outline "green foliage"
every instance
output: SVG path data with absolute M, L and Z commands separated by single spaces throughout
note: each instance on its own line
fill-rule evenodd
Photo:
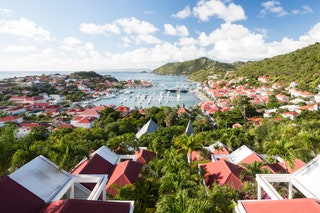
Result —
M 260 76 L 264 75 L 268 75 L 270 78 L 270 82 L 279 82 L 288 85 L 290 82 L 297 81 L 299 82 L 299 88 L 304 90 L 313 91 L 317 86 L 320 82 L 320 46 L 319 42 L 309 46 L 295 51 L 290 53 L 273 57 L 258 61 L 245 63 L 242 67 L 235 69 L 230 77 L 239 76 L 245 76 L 250 79 L 256 79 Z

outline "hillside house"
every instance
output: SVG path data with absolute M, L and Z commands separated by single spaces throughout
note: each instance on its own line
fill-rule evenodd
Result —
M 34 159 L 11 174 L 7 175 L 0 179 L 0 202 L 1 212 L 18 212 L 27 213 L 32 212 L 36 213 L 53 212 L 69 213 L 76 212 L 95 212 L 99 213 L 108 212 L 133 213 L 134 201 L 107 201 L 105 185 L 108 179 L 106 175 L 79 175 L 71 174 L 61 169 L 49 160 L 43 156 L 39 156 Z M 91 190 L 85 187 L 83 183 L 89 183 L 96 186 Z

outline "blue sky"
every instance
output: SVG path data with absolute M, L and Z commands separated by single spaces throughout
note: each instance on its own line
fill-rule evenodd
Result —
M 258 60 L 290 52 L 320 41 L 320 1 L 316 0 L 211 0 L 80 0 L 12 0 L 8 1 L 0 0 L 0 71 L 66 71 L 89 70 L 118 70 L 129 69 L 152 70 L 166 63 L 195 59 L 204 56 L 217 61 L 226 62 Z

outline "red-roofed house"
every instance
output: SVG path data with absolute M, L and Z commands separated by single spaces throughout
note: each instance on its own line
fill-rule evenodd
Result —
M 89 212 L 100 213 L 112 212 L 119 213 L 133 213 L 134 203 L 133 201 L 102 201 L 96 200 L 98 201 L 92 201 L 76 199 L 68 199 L 64 200 L 60 200 L 49 203 L 38 213 L 85 213 Z
M 82 117 L 78 116 L 74 118 L 70 121 L 70 124 L 76 127 L 81 127 L 87 129 L 91 128 L 92 127 L 93 127 L 95 119 L 94 117 Z
M 117 109 L 116 107 L 116 111 L 120 112 L 123 116 L 124 114 L 124 116 L 129 114 L 130 110 L 129 108 L 123 105 L 121 107 L 120 105 Z
M 141 171 L 143 164 L 141 163 L 130 160 L 126 160 L 126 161 L 120 163 L 116 165 L 116 166 L 108 181 L 106 188 L 107 188 L 107 192 L 115 196 L 118 192 L 116 188 L 112 187 L 113 183 L 119 186 L 120 187 L 122 187 L 128 184 L 132 184 L 136 182 Z
M 0 118 L 0 123 L 4 123 L 9 122 L 17 123 L 18 124 L 23 122 L 23 117 L 18 116 L 14 116 L 10 115 L 5 117 Z
M 179 114 L 177 115 L 186 114 L 187 116 L 191 116 L 189 115 L 191 114 L 189 110 L 183 106 L 184 107 L 179 108 L 177 113 Z
M 294 120 L 296 116 L 297 117 L 299 114 L 297 112 L 293 111 L 288 111 L 290 112 L 285 112 L 280 115 L 285 118 L 289 118 L 290 120 Z
M 259 81 L 263 83 L 268 83 L 269 79 L 269 76 L 259 76 L 258 78 L 258 82 Z
M 245 170 L 243 168 L 239 166 L 225 160 L 220 160 L 218 161 L 212 162 L 204 164 L 200 164 L 199 167 L 203 172 L 204 170 L 204 178 L 206 185 L 210 187 L 215 182 L 221 185 L 226 185 L 236 188 L 234 189 L 238 189 L 242 186 L 242 182 L 239 177 L 241 172 L 241 171 Z
M 281 102 L 288 102 L 289 101 L 289 97 L 285 95 L 281 94 L 278 94 L 275 96 L 278 101 Z
M 156 158 L 156 153 L 145 149 L 141 149 L 135 153 L 136 159 L 137 162 L 142 163 L 143 163 L 143 164 L 148 162 L 153 159 Z
M 311 213 L 315 213 L 320 212 L 320 206 L 319 204 L 316 200 L 308 198 L 302 198 L 300 199 L 277 200 L 267 200 L 253 201 L 249 200 L 243 201 L 245 200 L 238 201 L 238 205 L 235 209 L 235 213 L 271 213 L 269 212 L 276 213 L 298 213 L 302 212 Z
M 93 109 L 88 109 L 79 113 L 80 116 L 85 118 L 86 117 L 92 117 L 99 118 L 100 116 L 100 114 L 97 110 Z
M 107 177 L 103 175 L 72 175 L 61 169 L 46 158 L 42 156 L 41 155 L 29 162 L 11 174 L 0 179 L 0 212 L 25 213 L 45 213 L 62 212 L 66 213 L 81 212 L 99 212 L 97 213 L 110 212 L 133 213 L 133 201 L 106 201 L 106 190 L 105 188 Z M 94 189 L 90 190 L 84 187 L 81 183 L 90 183 L 95 185 Z
M 320 189 L 317 184 L 320 173 L 319 166 L 320 168 L 320 154 L 318 156 L 291 174 L 256 174 L 256 180 L 258 184 L 258 200 L 240 200 L 234 210 L 238 213 L 270 212 L 270 210 L 275 213 L 290 212 L 320 212 L 320 207 L 318 202 L 320 197 Z M 283 197 L 271 183 L 275 182 L 280 183 L 284 183 L 288 185 L 287 197 L 284 199 Z M 306 198 L 293 199 L 293 189 L 298 191 Z M 262 191 L 266 192 L 268 196 L 271 200 L 261 200 Z

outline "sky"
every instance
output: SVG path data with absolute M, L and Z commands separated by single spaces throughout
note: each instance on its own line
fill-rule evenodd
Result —
M 180 62 L 205 57 L 221 62 L 250 61 L 259 60 L 291 52 L 320 41 L 320 1 L 315 0 L 144 0 L 24 0 L 0 0 L 0 71 L 78 71 L 101 70 L 152 70 L 171 62 Z

